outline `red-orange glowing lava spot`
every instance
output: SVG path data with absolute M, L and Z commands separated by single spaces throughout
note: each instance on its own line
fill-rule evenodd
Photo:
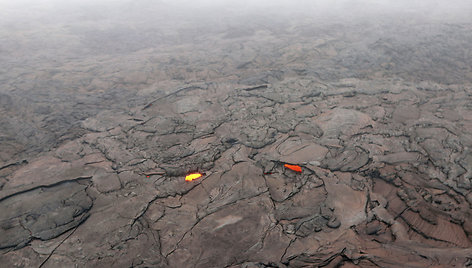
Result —
M 296 165 L 284 164 L 284 167 L 290 169 L 294 171 L 302 173 L 300 172 L 302 172 L 302 168 L 300 166 Z
M 185 177 L 185 181 L 192 181 L 201 177 L 203 175 L 199 173 L 193 173 L 191 174 L 190 174 Z

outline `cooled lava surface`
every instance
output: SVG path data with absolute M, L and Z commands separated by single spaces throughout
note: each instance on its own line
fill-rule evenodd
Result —
M 0 261 L 4 267 L 223 267 L 459 267 L 472 264 L 472 26 L 470 18 L 442 16 L 441 20 L 400 11 L 390 16 L 373 15 L 340 17 L 327 13 L 324 17 L 282 16 L 276 8 L 238 14 L 237 8 L 227 21 L 220 13 L 178 13 L 172 21 L 152 15 L 166 12 L 134 1 L 108 12 L 94 13 L 84 8 L 86 16 L 66 10 L 53 10 L 57 17 L 41 17 L 42 11 L 31 10 L 32 21 L 25 18 L 13 26 L 4 18 L 0 35 L 0 74 Z M 22 13 L 12 7 L 8 14 Z

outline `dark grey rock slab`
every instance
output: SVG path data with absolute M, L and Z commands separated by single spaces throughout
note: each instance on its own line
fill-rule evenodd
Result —
M 42 187 L 17 194 L 0 201 L 0 209 L 2 212 L 0 216 L 0 248 L 17 247 L 23 247 L 33 239 L 49 240 L 79 225 L 87 219 L 89 211 L 93 205 L 93 201 L 86 191 L 87 186 L 76 182 L 66 182 L 50 187 Z

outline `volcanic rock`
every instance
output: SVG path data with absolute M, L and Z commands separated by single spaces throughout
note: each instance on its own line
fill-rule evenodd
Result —
M 1 229 L 3 234 L 0 239 L 0 248 L 14 247 L 19 248 L 26 246 L 33 239 L 48 240 L 54 238 L 67 231 L 81 224 L 89 216 L 88 212 L 93 204 L 91 197 L 85 192 L 86 186 L 75 182 L 66 182 L 56 186 L 48 187 L 42 187 L 13 195 L 0 201 L 0 207 L 3 212 L 0 219 L 1 225 Z
M 180 6 L 177 11 L 169 1 L 128 1 L 124 4 L 114 1 L 114 5 L 88 3 L 72 15 L 66 6 L 14 8 L 14 3 L 3 6 L 0 36 L 0 175 L 0 263 L 6 267 L 464 267 L 471 265 L 472 247 L 472 134 L 471 53 L 472 34 L 470 16 L 442 16 L 432 20 L 428 12 L 419 14 L 397 10 L 391 15 L 374 15 L 381 5 L 351 5 L 345 17 L 325 19 L 322 6 L 287 16 L 267 5 L 257 15 L 235 5 L 219 12 L 205 5 L 205 12 Z M 187 182 L 185 176 L 196 171 L 203 176 Z M 287 168 L 286 164 L 299 166 L 301 171 Z

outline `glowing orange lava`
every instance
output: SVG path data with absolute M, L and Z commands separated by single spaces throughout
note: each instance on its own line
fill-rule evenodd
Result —
M 284 168 L 285 167 L 294 171 L 302 173 L 300 172 L 302 172 L 302 168 L 300 166 L 296 165 L 284 164 Z
M 203 175 L 199 173 L 193 173 L 188 175 L 187 175 L 185 179 L 185 181 L 192 181 L 201 177 Z

